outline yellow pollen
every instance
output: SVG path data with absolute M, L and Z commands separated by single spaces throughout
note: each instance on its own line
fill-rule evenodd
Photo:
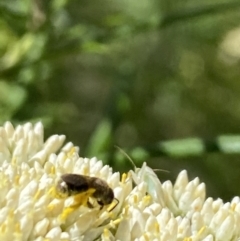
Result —
M 154 224 L 156 232 L 158 235 L 160 232 L 160 227 L 158 223 L 156 221 Z
M 15 232 L 20 233 L 21 232 L 20 223 L 18 222 L 15 226 Z
M 138 199 L 137 195 L 134 195 L 133 198 L 134 203 L 137 204 L 138 203 Z
M 47 207 L 47 211 L 50 212 L 54 209 L 54 204 L 49 204 Z
M 206 226 L 204 226 L 198 231 L 197 236 L 201 236 L 206 229 Z
M 34 196 L 34 200 L 37 200 L 39 198 L 40 194 L 40 190 L 38 190 Z
M 115 220 L 114 221 L 112 220 L 111 219 L 108 225 L 108 229 L 112 228 L 113 229 L 117 228 L 116 227 L 116 225 L 117 225 L 122 221 L 120 220 L 122 219 L 119 219 Z M 119 220 L 121 221 L 117 221 Z
M 186 239 L 185 237 L 183 241 L 192 241 L 192 238 L 188 237 L 186 237 Z
M 50 173 L 54 175 L 56 171 L 54 166 L 52 166 L 50 172 Z
M 87 205 L 89 197 L 91 197 L 91 196 L 96 190 L 92 188 L 88 189 L 86 192 L 80 193 L 74 196 L 74 203 L 76 203 L 70 206 L 75 207 L 77 208 L 82 205 L 87 206 L 89 205 Z
M 71 158 L 76 152 L 76 147 L 74 147 L 76 146 L 72 147 L 68 153 L 67 152 L 67 157 Z
M 147 195 L 143 197 L 143 201 L 146 205 L 147 204 L 151 201 L 151 196 L 149 195 Z
M 127 217 L 129 214 L 129 205 L 127 205 L 123 208 L 123 212 L 122 213 L 124 217 Z
M 11 163 L 12 165 L 16 165 L 17 160 L 16 157 L 12 157 Z
M 11 217 L 11 220 L 14 216 L 14 210 L 10 209 L 12 210 L 9 210 L 9 213 L 8 218 L 10 219 Z
M 0 233 L 5 233 L 6 231 L 6 224 L 4 222 L 0 227 Z
M 48 196 L 49 196 L 53 198 L 57 197 L 58 195 L 58 194 L 55 187 L 52 187 L 48 190 L 47 195 Z
M 63 155 L 63 159 L 65 162 L 67 158 L 67 154 L 66 153 L 62 153 L 65 155 Z
M 110 237 L 109 230 L 105 228 L 103 232 L 103 236 L 106 238 L 109 238 Z
M 85 166 L 83 169 L 83 175 L 88 175 L 89 173 L 89 168 Z
M 124 183 L 125 183 L 128 176 L 126 173 L 123 173 L 122 175 L 121 182 Z
M 113 221 L 112 221 L 114 225 L 118 225 L 122 220 L 122 218 L 119 218 L 117 219 Z
M 17 187 L 19 185 L 19 181 L 20 177 L 19 175 L 16 175 L 14 179 L 14 183 Z
M 146 233 L 143 235 L 146 241 L 149 241 L 149 238 L 147 234 Z
M 233 211 L 235 211 L 236 205 L 238 204 L 234 203 L 231 205 L 232 212 Z

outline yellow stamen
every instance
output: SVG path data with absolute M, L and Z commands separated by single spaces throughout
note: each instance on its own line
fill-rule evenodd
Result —
M 121 178 L 121 182 L 124 183 L 125 183 L 128 176 L 126 173 L 123 173 Z
M 34 200 L 37 200 L 39 198 L 40 194 L 40 190 L 38 190 L 34 196 Z
M 197 236 L 199 236 L 206 230 L 206 226 L 204 226 L 198 231 Z
M 154 224 L 156 232 L 158 235 L 160 232 L 160 227 L 158 223 L 159 222 L 155 222 Z
M 151 196 L 149 195 L 147 195 L 143 197 L 143 201 L 146 205 L 150 203 L 149 202 L 151 201 Z
M 234 203 L 231 205 L 232 212 L 233 211 L 235 211 L 236 205 L 238 204 Z
M 128 217 L 129 213 L 129 205 L 126 205 L 123 209 L 122 213 L 123 217 Z
M 8 218 L 11 218 L 11 220 L 14 216 L 14 210 L 10 209 L 12 210 L 9 210 L 9 213 Z
M 149 241 L 149 238 L 147 234 L 146 233 L 143 235 L 146 241 Z
M 117 219 L 113 221 L 112 221 L 114 225 L 118 225 L 122 220 L 122 218 L 119 218 Z
M 88 175 L 89 173 L 89 168 L 85 166 L 84 165 L 83 171 L 83 175 Z
M 17 161 L 16 157 L 12 157 L 11 163 L 12 165 L 16 165 Z
M 47 207 L 47 211 L 50 212 L 52 212 L 53 208 L 54 210 L 55 205 L 53 204 L 49 204 Z
M 14 183 L 17 187 L 19 185 L 19 181 L 20 177 L 19 175 L 16 175 L 14 179 Z
M 138 202 L 138 197 L 139 196 L 135 195 L 133 197 L 134 204 L 137 204 Z
M 18 223 L 20 222 L 16 223 L 15 228 L 15 232 L 20 233 L 21 232 L 20 223 Z
M 53 166 L 52 165 L 50 172 L 50 174 L 54 175 L 56 171 L 55 167 Z
M 5 233 L 6 231 L 7 226 L 6 225 L 4 222 L 0 227 L 0 233 Z
M 109 230 L 105 228 L 103 231 L 103 235 L 105 238 L 109 238 L 110 236 Z
M 77 151 L 76 152 L 76 147 L 75 146 L 71 148 L 69 152 L 67 152 L 67 157 L 71 158 Z

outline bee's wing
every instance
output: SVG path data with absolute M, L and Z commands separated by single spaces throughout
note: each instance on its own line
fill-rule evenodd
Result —
M 66 184 L 68 187 L 69 191 L 71 191 L 73 193 L 79 193 L 87 191 L 89 188 L 89 179 L 90 177 L 78 174 L 67 173 L 67 174 L 62 175 L 61 178 Z

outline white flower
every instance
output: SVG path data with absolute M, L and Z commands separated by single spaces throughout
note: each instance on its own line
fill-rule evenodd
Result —
M 81 158 L 78 153 L 79 149 L 70 142 L 62 146 L 66 136 L 60 135 L 54 135 L 44 142 L 42 123 L 33 125 L 29 123 L 15 128 L 8 121 L 0 130 L 0 240 L 9 241 L 44 241 L 48 240 L 53 241 L 65 240 L 78 241 L 90 241 L 94 240 L 113 241 L 158 241 L 201 241 L 235 241 L 240 240 L 240 198 L 236 197 L 229 203 L 225 203 L 220 199 L 214 200 L 210 198 L 206 199 L 205 184 L 200 182 L 198 178 L 188 181 L 187 171 L 182 171 L 178 176 L 174 185 L 169 181 L 161 184 L 153 170 L 144 163 L 142 167 L 126 174 L 113 173 L 111 168 L 95 158 Z M 107 182 L 117 200 L 113 200 L 113 204 L 107 205 L 101 209 L 96 199 L 91 195 L 95 190 L 63 198 L 59 198 L 56 187 L 61 176 L 66 173 L 74 173 L 99 178 Z M 84 198 L 88 201 L 88 205 L 79 205 Z

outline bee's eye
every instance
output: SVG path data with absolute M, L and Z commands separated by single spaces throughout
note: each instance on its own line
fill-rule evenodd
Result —
M 68 188 L 66 182 L 65 182 L 61 180 L 60 180 L 57 185 L 57 188 L 59 192 L 63 193 L 67 193 L 68 192 Z

